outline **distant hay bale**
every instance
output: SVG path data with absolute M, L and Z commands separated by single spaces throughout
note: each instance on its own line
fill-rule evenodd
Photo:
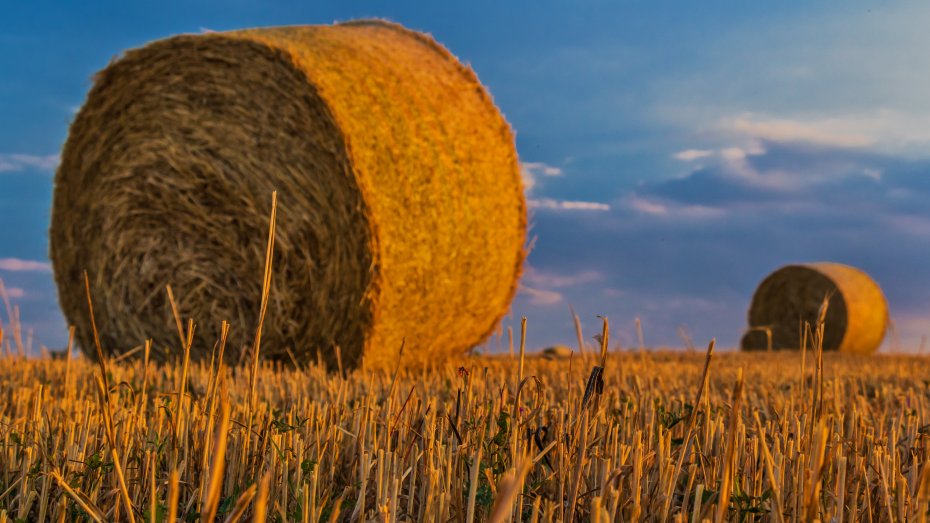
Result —
M 555 360 L 568 359 L 572 356 L 574 351 L 570 348 L 564 345 L 555 345 L 546 348 L 541 351 L 541 356 L 545 359 Z
M 750 327 L 740 343 L 744 350 L 764 350 L 769 346 L 768 335 L 773 349 L 800 347 L 801 322 L 808 322 L 815 328 L 819 310 L 825 296 L 832 292 L 826 316 L 823 349 L 862 354 L 871 354 L 878 348 L 884 338 L 888 315 L 887 304 L 880 288 L 867 274 L 853 267 L 835 263 L 815 263 L 787 266 L 779 269 L 764 279 L 754 294 L 748 315 Z
M 99 73 L 85 103 L 72 125 L 55 181 L 50 250 L 61 304 L 84 352 L 94 352 L 82 277 L 85 268 L 90 274 L 95 313 L 105 351 L 118 353 L 154 337 L 157 347 L 177 351 L 179 341 L 164 286 L 172 284 L 182 316 L 198 323 L 194 357 L 209 358 L 223 319 L 232 323 L 228 357 L 251 343 L 257 320 L 272 190 L 279 192 L 274 276 L 262 344 L 263 356 L 286 359 L 289 350 L 302 363 L 321 357 L 335 366 L 337 345 L 344 365 L 393 365 L 405 339 L 404 362 L 457 354 L 481 342 L 495 327 L 513 298 L 524 255 L 526 211 L 512 131 L 473 72 L 428 36 L 382 21 L 360 21 L 328 26 L 281 27 L 172 37 L 129 52 Z

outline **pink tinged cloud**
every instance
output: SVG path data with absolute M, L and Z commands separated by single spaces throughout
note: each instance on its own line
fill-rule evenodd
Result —
M 876 144 L 876 136 L 885 125 L 885 118 L 870 117 L 866 118 L 827 118 L 807 120 L 775 118 L 747 113 L 724 120 L 719 124 L 723 130 L 740 136 L 780 143 L 804 143 L 824 146 L 846 148 L 863 148 Z
M 540 306 L 550 306 L 564 302 L 564 294 L 552 289 L 564 289 L 602 280 L 605 276 L 600 272 L 588 270 L 573 274 L 565 275 L 547 271 L 541 271 L 532 267 L 527 267 L 523 280 L 520 291 L 529 298 L 530 304 Z
M 574 274 L 567 275 L 536 269 L 532 267 L 528 267 L 523 276 L 524 281 L 537 286 L 557 288 L 573 287 L 574 286 L 595 282 L 603 279 L 604 275 L 597 271 L 587 270 Z
M 625 203 L 628 208 L 638 213 L 657 217 L 702 219 L 722 217 L 726 214 L 726 210 L 724 209 L 699 205 L 682 205 L 671 202 L 665 202 L 647 199 L 635 195 L 628 198 Z
M 554 291 L 522 286 L 520 290 L 521 292 L 529 297 L 529 300 L 532 305 L 549 306 L 558 304 L 562 302 L 564 298 L 561 293 Z
M 688 149 L 674 154 L 674 158 L 683 161 L 692 161 L 703 158 L 709 157 L 715 154 L 714 150 Z
M 24 298 L 26 294 L 23 288 L 12 287 L 14 288 L 6 288 L 6 293 L 9 298 L 13 299 L 17 299 Z
M 51 264 L 48 262 L 29 260 L 25 260 L 16 258 L 0 258 L 0 270 L 14 272 L 47 272 L 51 271 Z
M 634 196 L 634 197 L 629 198 L 628 203 L 629 207 L 634 210 L 641 213 L 658 216 L 663 216 L 669 213 L 668 208 L 666 205 Z

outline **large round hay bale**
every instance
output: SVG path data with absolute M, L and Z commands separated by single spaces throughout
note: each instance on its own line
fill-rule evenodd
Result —
M 231 322 L 230 351 L 250 345 L 257 324 L 272 190 L 279 193 L 272 291 L 262 339 L 262 355 L 283 360 L 288 351 L 304 362 L 321 356 L 334 365 L 338 345 L 344 366 L 393 364 L 403 341 L 405 362 L 459 353 L 482 341 L 495 327 L 513 298 L 524 255 L 526 211 L 512 131 L 473 72 L 428 36 L 382 21 L 360 21 L 327 26 L 282 27 L 171 37 L 128 52 L 98 74 L 86 102 L 72 124 L 56 177 L 51 230 L 51 252 L 61 305 L 85 352 L 94 347 L 81 273 L 89 271 L 96 318 L 105 352 L 121 352 L 149 338 L 174 351 L 179 342 L 164 286 L 172 284 L 182 316 L 198 323 L 194 357 L 209 357 L 223 319 Z
M 823 345 L 824 350 L 836 350 L 849 353 L 870 354 L 878 348 L 884 337 L 888 319 L 887 303 L 880 288 L 867 274 L 853 267 L 836 263 L 812 263 L 782 267 L 765 278 L 754 293 L 748 315 L 750 328 L 742 340 L 742 348 L 746 350 L 762 350 L 768 347 L 770 334 L 771 347 L 775 349 L 788 348 L 797 349 L 800 345 L 801 326 L 807 321 L 815 329 L 819 311 L 826 295 L 831 294 L 826 316 Z

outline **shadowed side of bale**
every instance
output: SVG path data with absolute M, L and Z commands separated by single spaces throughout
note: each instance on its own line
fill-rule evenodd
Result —
M 887 324 L 887 303 L 878 285 L 865 273 L 852 267 L 835 263 L 814 263 L 785 266 L 766 277 L 754 293 L 748 316 L 750 328 L 740 342 L 743 350 L 765 350 L 768 346 L 770 332 L 772 349 L 792 348 L 800 347 L 801 330 L 805 322 L 815 327 L 819 310 L 825 296 L 831 295 L 826 318 L 823 349 L 862 354 L 869 354 L 875 351 L 883 340 Z
M 335 365 L 337 345 L 345 365 L 391 365 L 405 339 L 405 358 L 424 359 L 458 353 L 482 341 L 504 314 L 514 293 L 524 254 L 525 206 L 511 131 L 472 72 L 428 37 L 382 21 L 325 26 L 274 28 L 169 38 L 132 51 L 101 72 L 71 129 L 56 179 L 51 232 L 51 251 L 62 309 L 77 329 L 80 347 L 92 354 L 92 339 L 80 274 L 89 271 L 97 319 L 105 350 L 118 353 L 153 337 L 163 357 L 179 345 L 164 287 L 173 285 L 182 315 L 199 323 L 193 357 L 209 358 L 222 319 L 232 322 L 231 351 L 249 346 L 256 325 L 271 191 L 280 191 L 271 300 L 263 332 L 263 354 L 280 360 L 289 352 L 305 362 L 320 355 Z

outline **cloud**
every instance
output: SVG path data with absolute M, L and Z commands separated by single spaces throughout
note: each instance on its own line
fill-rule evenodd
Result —
M 870 111 L 846 112 L 824 117 L 801 116 L 789 117 L 777 117 L 765 114 L 745 113 L 720 119 L 715 130 L 723 137 L 730 136 L 742 141 L 761 141 L 784 144 L 805 144 L 819 147 L 830 148 L 867 150 L 883 153 L 916 155 L 926 157 L 926 146 L 930 144 L 930 129 L 925 123 L 930 115 L 930 111 L 879 108 Z
M 741 144 L 732 144 L 715 149 L 689 172 L 668 183 L 653 183 L 650 185 L 684 186 L 693 181 L 715 179 L 721 185 L 730 187 L 725 191 L 731 194 L 737 189 L 744 192 L 752 191 L 762 194 L 781 193 L 788 194 L 837 181 L 864 178 L 877 182 L 881 180 L 888 162 L 900 160 L 895 156 L 864 150 L 851 150 L 846 147 L 796 142 L 782 143 L 767 141 L 757 137 L 750 137 Z
M 686 161 L 692 161 L 714 155 L 715 151 L 711 150 L 697 149 L 688 149 L 686 150 L 680 151 L 674 154 L 673 157 L 679 160 Z
M 540 198 L 536 199 L 527 199 L 527 205 L 532 209 L 546 210 L 553 211 L 609 211 L 612 207 L 606 203 L 583 201 L 561 200 L 550 198 Z
M 724 216 L 726 212 L 724 209 L 701 205 L 680 204 L 672 201 L 662 201 L 646 198 L 639 196 L 634 193 L 624 200 L 625 206 L 637 213 L 659 217 L 700 219 L 705 218 L 712 218 Z
M 562 176 L 564 173 L 561 168 L 553 166 L 540 162 L 522 162 L 521 167 L 526 171 L 532 173 L 535 175 L 552 176 Z
M 15 272 L 51 272 L 51 265 L 49 262 L 26 260 L 15 258 L 0 258 L 0 270 Z
M 540 270 L 532 266 L 527 266 L 521 280 L 520 292 L 527 296 L 530 305 L 541 306 L 551 306 L 564 301 L 564 293 L 554 289 L 566 291 L 588 284 L 600 281 L 604 278 L 603 274 L 597 271 L 589 270 L 583 270 L 576 272 L 569 272 L 563 273 L 545 270 Z
M 764 149 L 760 146 L 752 148 L 734 147 L 723 148 L 719 152 L 720 164 L 722 168 L 721 173 L 738 179 L 748 184 L 769 189 L 784 190 L 796 187 L 799 179 L 794 172 L 771 169 L 767 171 L 759 171 L 749 157 L 764 154 Z
M 603 274 L 597 271 L 589 270 L 583 270 L 577 273 L 565 274 L 561 274 L 550 271 L 540 270 L 534 267 L 530 266 L 526 268 L 523 277 L 523 281 L 543 287 L 558 288 L 572 287 L 598 281 L 604 278 Z
M 734 118 L 725 120 L 720 125 L 724 131 L 752 138 L 781 143 L 805 143 L 830 147 L 859 148 L 872 146 L 876 142 L 874 122 L 844 118 L 832 118 L 804 120 L 766 117 L 749 114 L 744 114 Z
M 711 37 L 695 43 L 685 67 L 674 63 L 652 78 L 652 112 L 656 120 L 671 124 L 665 135 L 673 139 L 678 130 L 683 137 L 697 135 L 708 140 L 679 142 L 675 150 L 717 149 L 745 138 L 785 144 L 800 144 L 926 157 L 930 148 L 930 102 L 925 87 L 930 79 L 930 56 L 924 51 L 930 43 L 926 22 L 930 13 L 930 4 L 907 1 L 866 9 L 859 1 L 825 9 L 787 10 L 763 23 L 737 24 Z
M 553 166 L 540 162 L 521 162 L 520 166 L 520 170 L 526 192 L 529 193 L 535 189 L 540 177 L 556 177 L 563 176 L 564 172 L 561 168 Z
M 26 296 L 24 289 L 16 287 L 12 287 L 10 288 L 6 288 L 6 293 L 9 298 L 15 299 L 22 298 Z
M 769 273 L 783 264 L 824 260 L 844 263 L 864 269 L 883 287 L 898 327 L 899 344 L 905 349 L 916 346 L 923 335 L 930 336 L 929 272 L 925 261 L 930 255 L 930 160 L 854 148 L 795 142 L 760 141 L 754 145 L 747 142 L 694 148 L 713 152 L 687 167 L 694 168 L 681 177 L 645 180 L 620 194 L 608 211 L 597 213 L 538 213 L 535 218 L 539 234 L 524 281 L 529 287 L 514 304 L 514 314 L 531 318 L 533 340 L 572 342 L 572 320 L 560 304 L 571 303 L 586 323 L 585 333 L 596 328 L 596 314 L 608 316 L 620 339 L 633 337 L 632 318 L 639 316 L 648 327 L 648 344 L 681 346 L 675 330 L 684 323 L 701 344 L 716 336 L 721 347 L 735 347 L 746 325 L 746 310 L 755 287 Z
M 610 211 L 610 205 L 605 203 L 571 200 L 565 200 L 548 197 L 527 198 L 528 208 L 549 211 Z M 521 162 L 521 174 L 523 178 L 524 186 L 527 195 L 533 195 L 540 187 L 539 179 L 543 177 L 547 178 L 560 177 L 565 174 L 562 168 L 553 166 L 540 162 Z
M 539 289 L 525 286 L 521 286 L 520 292 L 528 296 L 530 305 L 543 306 L 550 306 L 558 304 L 562 302 L 564 298 L 562 294 L 555 291 Z
M 904 233 L 914 238 L 930 239 L 930 216 L 918 216 L 906 214 L 888 214 L 878 218 L 891 229 L 900 233 Z
M 666 205 L 635 196 L 630 197 L 627 201 L 629 207 L 634 210 L 641 213 L 659 216 L 663 216 L 668 214 L 668 209 Z
M 565 292 L 576 291 L 580 288 L 589 284 L 598 282 L 604 279 L 604 275 L 598 271 L 588 270 L 582 270 L 575 272 L 568 271 L 564 273 L 538 269 L 532 266 L 527 266 L 521 279 L 520 293 L 527 298 L 526 303 L 532 306 L 548 307 L 565 302 Z
M 0 173 L 5 172 L 18 172 L 33 169 L 45 171 L 53 171 L 57 166 L 60 159 L 57 154 L 44 156 L 24 154 L 0 154 Z

